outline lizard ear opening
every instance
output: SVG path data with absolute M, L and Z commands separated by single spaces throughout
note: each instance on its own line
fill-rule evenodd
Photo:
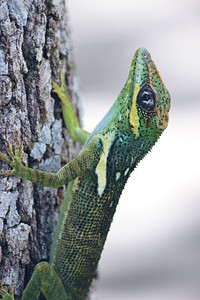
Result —
M 137 96 L 137 105 L 144 110 L 149 111 L 150 111 L 154 110 L 156 103 L 156 99 L 154 91 L 148 86 L 143 86 L 145 87 L 142 87 Z

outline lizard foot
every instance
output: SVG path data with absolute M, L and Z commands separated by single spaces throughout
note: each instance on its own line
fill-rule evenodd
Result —
M 0 152 L 0 160 L 1 160 L 9 164 L 13 169 L 5 172 L 0 172 L 0 176 L 11 176 L 17 174 L 18 170 L 19 170 L 20 166 L 23 166 L 22 161 L 21 163 L 24 153 L 20 145 L 19 145 L 15 148 L 15 152 L 14 153 L 11 144 L 7 141 L 5 141 L 6 145 L 6 152 L 8 153 L 9 157 L 7 157 L 4 153 Z
M 61 72 L 60 80 L 61 84 L 62 85 L 57 84 L 55 81 L 51 80 L 52 86 L 52 92 L 58 95 L 59 98 L 63 104 L 68 105 L 68 102 L 70 102 L 69 97 L 67 91 L 67 89 L 65 79 L 64 64 Z
M 0 282 L 0 297 L 1 297 L 0 299 L 5 300 L 14 300 L 14 289 L 10 288 L 9 289 L 9 293 L 4 289 L 1 280 Z

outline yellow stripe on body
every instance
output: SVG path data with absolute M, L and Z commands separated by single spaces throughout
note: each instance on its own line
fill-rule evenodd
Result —
M 101 197 L 106 187 L 107 180 L 106 175 L 107 162 L 107 158 L 109 153 L 110 148 L 112 144 L 114 135 L 110 134 L 108 134 L 102 139 L 103 143 L 103 151 L 100 158 L 99 163 L 98 163 L 96 168 L 96 172 L 98 179 L 98 195 Z

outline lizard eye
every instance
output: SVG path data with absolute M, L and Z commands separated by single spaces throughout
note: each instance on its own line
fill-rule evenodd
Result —
M 137 98 L 137 102 L 138 106 L 145 110 L 150 111 L 154 109 L 155 107 L 155 94 L 153 90 L 148 86 L 143 86 L 145 87 L 142 87 L 138 94 Z

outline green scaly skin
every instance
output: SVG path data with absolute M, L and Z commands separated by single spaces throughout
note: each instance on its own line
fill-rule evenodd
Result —
M 6 150 L 11 158 L 0 152 L 0 159 L 8 163 L 13 169 L 1 174 L 6 176 L 14 175 L 37 183 L 46 186 L 57 187 L 70 182 L 67 193 L 61 211 L 61 215 L 55 235 L 51 256 L 50 264 L 43 262 L 37 265 L 32 277 L 22 295 L 22 300 L 37 300 L 41 291 L 47 300 L 61 299 L 66 300 L 81 300 L 85 299 L 96 270 L 120 195 L 128 178 L 138 163 L 151 149 L 167 126 L 168 122 L 168 114 L 170 106 L 170 97 L 147 50 L 142 48 L 137 50 L 132 62 L 128 78 L 119 96 L 107 114 L 90 135 L 80 128 L 71 103 L 65 93 L 64 77 L 60 88 L 55 82 L 52 87 L 61 100 L 66 127 L 73 138 L 84 145 L 78 157 L 67 164 L 55 174 L 31 169 L 21 164 L 22 153 L 18 148 L 14 154 L 9 143 Z M 9 299 L 14 299 L 11 295 Z

